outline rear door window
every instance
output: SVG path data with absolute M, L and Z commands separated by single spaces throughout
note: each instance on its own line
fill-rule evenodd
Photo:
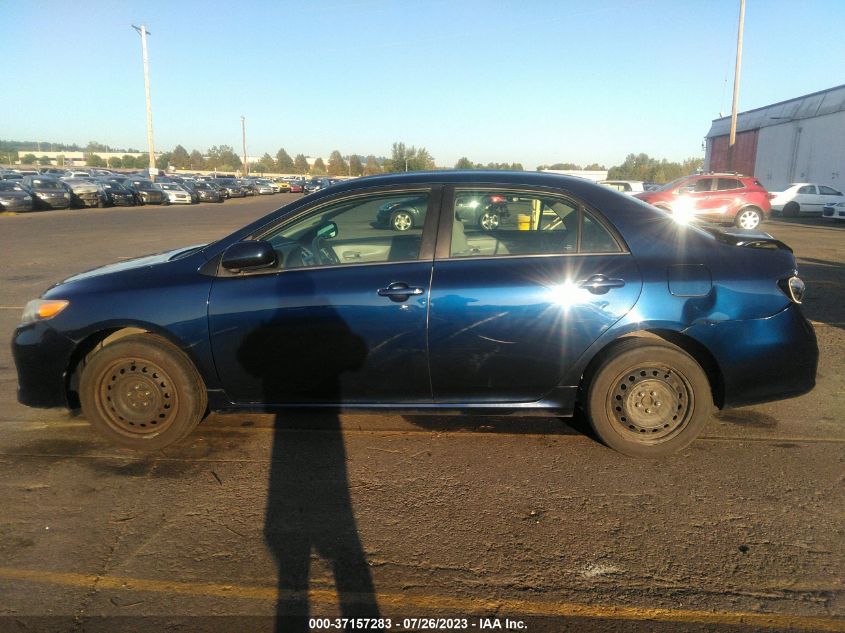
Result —
M 553 254 L 619 253 L 623 250 L 614 236 L 596 217 L 577 202 L 565 197 L 523 192 L 479 189 L 475 190 L 456 190 L 453 205 L 450 257 L 472 257 L 546 255 Z
M 742 183 L 738 179 L 728 178 L 719 178 L 717 182 L 717 190 L 725 190 L 738 189 L 743 187 Z

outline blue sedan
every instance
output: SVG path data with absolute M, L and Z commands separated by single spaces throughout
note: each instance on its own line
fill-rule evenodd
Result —
M 304 197 L 214 243 L 128 260 L 68 278 L 28 304 L 12 341 L 22 403 L 37 407 L 80 407 L 87 419 L 113 442 L 136 449 L 157 450 L 187 436 L 209 411 L 275 411 L 290 407 L 571 416 L 580 407 L 603 443 L 630 456 L 665 456 L 688 445 L 704 427 L 711 410 L 796 396 L 814 388 L 818 356 L 815 334 L 799 307 L 804 290 L 791 249 L 765 234 L 684 226 L 659 209 L 585 180 L 541 173 L 457 171 L 395 174 L 348 181 Z M 418 211 L 411 226 L 387 232 L 373 221 L 382 209 L 407 208 L 409 200 Z M 496 200 L 498 222 L 485 224 L 463 208 L 470 201 Z

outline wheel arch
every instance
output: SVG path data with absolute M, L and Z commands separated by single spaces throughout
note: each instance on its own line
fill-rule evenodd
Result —
M 78 392 L 80 375 L 86 359 L 92 352 L 133 334 L 154 334 L 163 338 L 180 351 L 186 355 L 204 381 L 206 380 L 200 369 L 200 365 L 184 344 L 169 332 L 153 324 L 129 323 L 125 324 L 102 324 L 82 339 L 76 346 L 69 359 L 65 374 L 65 382 L 64 386 L 66 399 L 69 408 L 76 409 L 80 406 Z
M 681 349 L 693 358 L 703 370 L 709 382 L 714 405 L 719 409 L 723 408 L 725 388 L 723 374 L 716 360 L 706 347 L 695 339 L 678 331 L 660 328 L 648 328 L 629 332 L 609 342 L 592 357 L 582 374 L 578 390 L 578 400 L 582 402 L 588 386 L 600 365 L 622 342 L 635 338 L 640 338 L 645 341 L 657 339 L 671 344 Z

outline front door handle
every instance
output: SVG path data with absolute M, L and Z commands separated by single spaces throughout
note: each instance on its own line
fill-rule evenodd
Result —
M 585 289 L 594 294 L 603 294 L 607 293 L 609 289 L 625 287 L 625 280 L 618 278 L 611 278 L 601 274 L 595 274 L 584 280 L 578 282 L 578 286 Z
M 411 296 L 417 296 L 422 295 L 424 291 L 423 288 L 410 286 L 406 283 L 402 282 L 395 282 L 390 284 L 385 288 L 381 288 L 377 291 L 379 296 L 388 297 L 393 301 L 398 302 L 406 301 Z

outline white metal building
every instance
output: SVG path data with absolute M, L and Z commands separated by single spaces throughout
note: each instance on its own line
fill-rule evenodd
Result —
M 734 170 L 744 174 L 756 176 L 769 191 L 781 191 L 793 182 L 810 182 L 824 184 L 841 190 L 845 185 L 845 84 L 836 87 L 738 114 L 736 143 L 734 154 Z M 730 116 L 713 121 L 706 140 L 705 170 L 726 170 Z

